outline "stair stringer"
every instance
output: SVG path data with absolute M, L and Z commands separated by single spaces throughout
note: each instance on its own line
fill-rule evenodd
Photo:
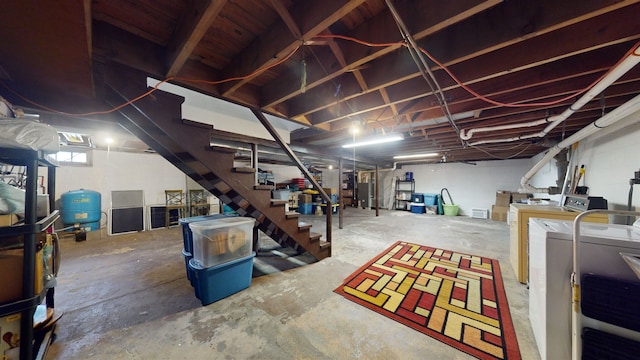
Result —
M 299 251 L 306 250 L 319 260 L 330 255 L 330 246 L 324 241 L 322 247 L 316 236 L 312 236 L 308 228 L 299 229 L 297 219 L 287 218 L 283 206 L 273 206 L 268 192 L 253 189 L 255 182 L 253 173 L 232 172 L 234 154 L 211 148 L 209 132 L 200 124 L 186 124 L 182 121 L 180 106 L 184 98 L 157 90 L 153 97 L 146 97 L 135 103 L 135 108 L 127 107 L 120 110 L 122 117 L 121 125 L 129 130 L 199 184 L 230 206 L 242 216 L 250 216 L 257 220 L 258 228 L 280 244 L 290 246 Z

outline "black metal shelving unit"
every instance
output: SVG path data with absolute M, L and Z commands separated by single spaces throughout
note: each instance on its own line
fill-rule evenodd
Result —
M 342 189 L 341 189 L 343 201 L 343 208 L 346 206 L 354 207 L 358 207 L 357 198 L 357 190 L 356 186 L 357 180 L 357 175 L 350 173 L 344 173 L 342 179 Z
M 395 210 L 411 210 L 407 208 L 407 204 L 412 202 L 412 196 L 415 191 L 415 180 L 402 180 L 398 178 L 396 180 L 395 203 Z
M 14 302 L 0 305 L 0 317 L 21 313 L 20 338 L 20 360 L 30 360 L 43 355 L 52 338 L 53 327 L 39 339 L 34 339 L 33 316 L 38 305 L 45 301 L 48 308 L 54 308 L 54 287 L 55 281 L 51 280 L 43 284 L 43 290 L 36 295 L 34 287 L 36 268 L 36 240 L 37 234 L 49 228 L 59 217 L 58 211 L 54 210 L 47 216 L 41 219 L 37 218 L 37 192 L 38 168 L 43 167 L 48 167 L 47 186 L 49 194 L 49 209 L 55 209 L 55 168 L 57 164 L 53 161 L 48 159 L 42 151 L 8 148 L 0 148 L 0 163 L 11 165 L 24 166 L 26 169 L 25 214 L 23 223 L 0 228 L 0 238 L 19 235 L 23 235 L 23 264 L 22 299 Z

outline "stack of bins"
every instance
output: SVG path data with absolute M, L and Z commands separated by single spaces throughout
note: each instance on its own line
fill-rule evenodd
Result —
M 413 193 L 412 196 L 412 201 L 410 204 L 411 209 L 410 207 L 412 213 L 415 213 L 420 214 L 425 213 L 425 210 L 424 195 L 419 193 Z
M 437 202 L 438 194 L 430 194 L 426 193 L 428 194 L 423 194 L 423 196 L 425 207 L 425 212 L 428 214 L 432 214 L 434 215 L 438 214 L 438 209 Z
M 183 248 L 182 253 L 185 263 L 186 272 L 188 280 L 190 281 L 191 285 L 195 287 L 194 281 L 195 281 L 193 274 L 194 272 L 190 269 L 188 265 L 189 261 L 193 258 L 193 237 L 192 232 L 189 226 L 190 223 L 195 222 L 219 219 L 224 218 L 230 216 L 238 216 L 236 215 L 214 214 L 216 215 L 210 215 L 198 216 L 186 218 L 180 218 L 179 222 L 182 228 L 183 238 Z M 199 299 L 199 296 L 196 292 L 196 295 Z
M 204 306 L 246 289 L 250 285 L 252 277 L 254 253 L 252 247 L 254 240 L 255 219 L 240 217 L 227 217 L 218 219 L 194 222 L 188 223 L 193 237 L 193 258 L 189 260 L 188 267 L 192 277 L 196 295 Z

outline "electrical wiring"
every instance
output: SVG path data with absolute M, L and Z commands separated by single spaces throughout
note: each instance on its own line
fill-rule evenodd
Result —
M 505 103 L 493 100 L 482 95 L 476 92 L 457 78 L 450 69 L 424 49 L 420 47 L 420 51 L 424 53 L 427 57 L 445 71 L 454 81 L 458 85 L 476 98 L 497 106 L 510 107 L 539 107 L 555 105 L 574 98 L 586 92 L 606 76 L 611 70 L 607 72 L 586 87 L 574 93 L 563 98 L 547 102 L 525 103 Z M 335 38 L 349 41 L 371 47 L 403 46 L 407 46 L 404 42 L 386 43 L 375 44 L 350 37 L 341 35 L 323 34 L 315 37 L 328 38 Z M 638 42 L 615 64 L 610 69 L 614 68 L 628 56 L 640 56 L 636 51 L 640 43 Z
M 506 107 L 529 107 L 550 106 L 558 104 L 574 98 L 579 95 L 581 95 L 592 88 L 604 78 L 626 58 L 629 56 L 640 56 L 635 51 L 640 44 L 638 41 L 624 56 L 619 59 L 617 63 L 610 67 L 610 70 L 602 75 L 586 87 L 574 93 L 563 98 L 547 102 L 525 103 L 503 103 L 490 99 L 479 94 L 459 80 L 449 69 L 431 55 L 425 49 L 419 48 L 422 52 L 439 66 L 460 86 L 472 95 L 479 99 L 494 105 Z
M 460 133 L 460 130 L 454 121 L 442 89 L 424 57 L 420 54 L 421 50 L 415 41 L 406 25 L 390 0 L 386 0 L 387 6 L 392 14 L 400 33 L 404 39 L 408 50 L 412 58 L 416 64 L 421 74 L 431 90 L 432 95 L 436 98 L 443 113 L 446 117 L 450 125 L 459 137 Z M 465 146 L 464 140 L 460 139 L 462 147 Z
M 514 158 L 525 152 L 532 144 L 528 143 L 522 150 L 510 156 L 506 157 L 500 157 L 493 154 L 488 151 L 483 149 L 480 147 L 476 145 L 469 145 L 469 146 L 478 150 L 484 153 L 493 158 L 501 160 L 506 160 Z M 508 149 L 499 149 L 503 151 L 510 150 L 522 145 L 518 145 Z M 498 149 L 490 149 L 493 151 L 498 151 Z
M 216 85 L 228 82 L 248 79 L 277 66 L 283 63 L 293 56 L 301 46 L 296 46 L 289 54 L 270 65 L 258 69 L 249 74 L 215 81 L 210 80 L 186 78 L 174 76 L 166 78 L 144 93 L 116 107 L 107 110 L 82 113 L 70 113 L 51 108 L 31 100 L 23 96 L 15 91 L 0 79 L 0 84 L 17 97 L 28 103 L 46 110 L 60 114 L 70 116 L 86 116 L 106 114 L 116 111 L 149 95 L 158 90 L 161 85 L 173 80 L 197 84 L 203 84 Z M 455 83 L 476 98 L 484 101 L 493 105 L 505 107 L 537 107 L 550 106 L 558 104 L 574 98 L 586 92 L 609 73 L 609 71 L 584 88 L 572 94 L 556 100 L 547 102 L 523 103 L 506 103 L 494 100 L 479 94 L 470 87 L 462 82 L 450 69 L 423 48 L 418 49 L 439 67 L 447 73 Z M 335 34 L 319 34 L 312 37 L 315 39 L 339 39 L 352 42 L 369 47 L 407 47 L 408 45 L 404 42 L 373 43 L 348 36 Z M 626 56 L 640 56 L 637 50 L 640 43 L 638 41 L 616 64 L 611 67 L 613 70 Z
M 314 38 L 322 38 L 341 39 L 361 44 L 370 47 L 396 47 L 405 46 L 404 42 L 380 43 L 373 43 L 361 40 L 351 37 L 342 35 L 332 34 L 319 34 L 314 36 Z
M 338 98 L 338 104 L 343 103 L 350 109 L 352 113 L 355 113 L 356 111 L 347 100 L 343 99 L 341 101 L 340 96 L 342 93 L 340 89 L 341 89 L 341 84 L 337 83 L 333 78 L 330 81 L 332 82 L 336 89 L 334 96 Z M 317 55 L 313 49 L 314 48 L 310 48 L 310 51 L 325 74 L 327 76 L 331 75 L 330 74 L 322 63 Z
M 122 104 L 107 110 L 82 113 L 70 113 L 51 108 L 31 100 L 23 96 L 15 91 L 0 79 L 0 85 L 1 85 L 17 97 L 30 104 L 51 112 L 63 115 L 78 117 L 107 114 L 117 111 L 131 104 L 136 102 L 158 90 L 161 85 L 167 83 L 172 80 L 176 80 L 191 83 L 200 83 L 212 85 L 216 85 L 228 82 L 242 80 L 251 78 L 279 65 L 286 61 L 297 52 L 300 46 L 296 46 L 291 52 L 281 59 L 271 64 L 258 69 L 247 75 L 239 76 L 215 81 L 199 79 L 193 79 L 174 76 L 170 76 L 159 82 L 149 90 L 138 96 Z

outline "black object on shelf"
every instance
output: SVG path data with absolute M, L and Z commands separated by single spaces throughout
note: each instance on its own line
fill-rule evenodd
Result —
M 352 173 L 344 173 L 342 180 L 342 188 L 341 190 L 343 202 L 343 207 L 347 206 L 356 207 L 358 206 L 357 195 L 357 189 L 356 185 L 357 181 L 357 176 Z

